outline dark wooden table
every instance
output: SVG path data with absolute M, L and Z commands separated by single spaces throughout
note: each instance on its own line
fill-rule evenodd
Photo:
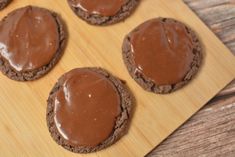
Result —
M 147 156 L 152 157 L 235 157 L 235 80 L 223 90 L 203 108 L 157 147 Z M 184 0 L 195 12 L 227 46 L 234 55 L 235 53 L 235 0 Z

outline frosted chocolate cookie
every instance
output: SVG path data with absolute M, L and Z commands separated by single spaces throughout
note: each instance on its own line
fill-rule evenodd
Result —
M 131 14 L 134 10 L 138 4 L 140 0 L 68 0 L 68 2 L 72 10 L 82 19 L 91 24 L 96 25 L 107 25 L 111 24 L 116 23 L 123 20 Z
M 12 0 L 0 0 L 0 10 L 4 9 Z
M 59 59 L 61 57 L 65 43 L 65 32 L 64 27 L 60 19 L 57 14 L 46 9 L 41 8 L 32 6 L 28 6 L 21 8 L 17 9 L 8 14 L 0 23 L 0 69 L 5 75 L 14 80 L 25 81 L 34 80 L 45 75 L 48 71 L 52 69 Z
M 123 44 L 123 58 L 127 68 L 130 74 L 133 78 L 143 89 L 156 93 L 169 93 L 174 91 L 178 89 L 186 84 L 194 77 L 198 70 L 200 66 L 202 59 L 202 49 L 199 41 L 194 32 L 188 27 L 182 23 L 173 19 L 165 18 L 155 18 L 143 23 L 136 28 L 125 37 Z
M 50 94 L 48 100 L 47 113 L 46 118 L 49 131 L 53 139 L 61 146 L 70 151 L 78 153 L 88 153 L 100 150 L 105 148 L 116 142 L 118 139 L 126 133 L 132 107 L 132 98 L 127 88 L 121 81 L 102 69 L 98 68 L 78 68 L 70 71 L 62 76 L 55 85 Z

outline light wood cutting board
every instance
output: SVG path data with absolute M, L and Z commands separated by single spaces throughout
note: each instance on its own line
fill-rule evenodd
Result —
M 57 145 L 51 138 L 46 125 L 46 102 L 49 92 L 58 78 L 64 73 L 76 67 L 93 66 L 101 66 L 120 78 L 127 81 L 128 85 L 136 98 L 136 102 L 134 116 L 128 134 L 114 145 L 102 151 L 84 156 L 131 157 L 137 156 L 138 157 L 143 156 L 158 144 L 197 111 L 219 91 L 235 77 L 235 58 L 229 51 L 215 36 L 181 0 L 142 0 L 139 6 L 133 15 L 124 22 L 112 26 L 104 27 L 90 26 L 75 16 L 68 6 L 66 0 L 14 0 L 12 4 L 6 9 L 0 13 L 1 18 L 13 9 L 30 4 L 36 5 L 51 9 L 57 12 L 61 15 L 68 27 L 69 35 L 68 44 L 63 57 L 59 63 L 49 74 L 37 81 L 25 83 L 13 81 L 0 74 L 0 148 L 1 156 L 34 157 L 50 156 L 63 157 L 81 156 L 70 152 Z M 198 34 L 204 46 L 204 63 L 197 77 L 188 85 L 184 88 L 172 94 L 166 95 L 158 95 L 147 92 L 143 90 L 132 80 L 127 71 L 122 60 L 121 50 L 121 46 L 124 35 L 130 31 L 135 27 L 146 20 L 159 16 L 166 17 L 172 17 L 186 23 L 194 29 Z

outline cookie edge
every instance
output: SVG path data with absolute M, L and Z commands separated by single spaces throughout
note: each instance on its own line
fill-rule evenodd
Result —
M 132 114 L 133 97 L 127 87 L 122 81 L 115 77 L 105 70 L 101 68 L 98 68 L 94 67 L 90 68 L 86 67 L 88 68 L 76 68 L 79 69 L 86 69 L 91 70 L 100 74 L 104 76 L 113 83 L 117 90 L 121 100 L 121 105 L 120 103 L 121 109 L 122 111 L 120 115 L 117 119 L 115 125 L 115 127 L 111 135 L 104 141 L 100 144 L 94 147 L 73 146 L 66 142 L 60 135 L 56 127 L 53 119 L 54 115 L 53 94 L 57 92 L 60 88 L 60 81 L 64 76 L 65 74 L 60 77 L 58 81 L 54 86 L 49 95 L 47 102 L 47 110 L 46 115 L 47 125 L 51 136 L 57 144 L 72 152 L 77 153 L 90 153 L 99 151 L 108 147 L 116 142 L 128 131 L 128 127 L 130 122 L 130 118 Z
M 131 76 L 144 90 L 158 94 L 168 94 L 173 92 L 183 87 L 189 83 L 195 76 L 198 72 L 201 66 L 203 58 L 203 54 L 202 51 L 203 51 L 201 43 L 195 32 L 192 29 L 182 22 L 179 21 L 172 18 L 166 18 L 158 17 L 160 18 L 155 18 L 148 20 L 134 28 L 130 33 L 125 36 L 122 46 L 122 55 L 124 63 L 128 71 Z M 174 21 L 175 23 L 179 23 L 183 25 L 186 29 L 190 35 L 193 40 L 194 44 L 194 46 L 192 50 L 194 55 L 193 62 L 191 63 L 191 67 L 190 69 L 185 76 L 184 79 L 179 82 L 175 84 L 167 85 L 161 85 L 159 86 L 154 83 L 155 82 L 140 73 L 136 74 L 135 71 L 136 67 L 133 59 L 131 50 L 130 37 L 132 33 L 133 32 L 137 30 L 139 26 L 150 21 L 156 19 L 161 20 L 165 22 L 167 20 Z
M 4 2 L 0 3 L 0 10 L 2 10 L 8 6 L 12 1 L 13 0 L 5 0 Z
M 65 25 L 60 16 L 56 13 L 52 11 L 45 8 L 34 6 L 28 5 L 30 6 L 25 6 L 28 7 L 36 7 L 47 11 L 52 15 L 55 20 L 57 24 L 59 35 L 59 46 L 54 56 L 50 62 L 46 65 L 34 70 L 22 72 L 16 71 L 9 63 L 9 62 L 0 55 L 0 70 L 4 75 L 13 80 L 18 81 L 32 81 L 40 78 L 47 74 L 58 62 L 62 56 L 65 48 L 66 42 L 66 32 Z M 25 8 L 25 7 L 21 7 L 23 8 L 19 8 L 12 11 L 1 20 L 1 22 L 5 20 L 9 15 L 10 14 L 20 9 Z
M 119 10 L 119 12 L 112 16 L 105 16 L 90 14 L 86 12 L 81 9 L 73 7 L 71 4 L 70 0 L 67 0 L 68 3 L 70 7 L 77 16 L 88 23 L 89 24 L 94 25 L 98 25 L 102 26 L 114 24 L 119 22 L 123 21 L 132 14 L 138 5 L 140 1 L 141 0 L 129 0 L 126 4 L 122 6 L 121 10 Z

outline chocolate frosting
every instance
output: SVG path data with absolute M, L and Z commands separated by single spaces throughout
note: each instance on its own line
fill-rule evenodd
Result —
M 70 2 L 72 5 L 74 7 L 82 9 L 84 11 L 88 12 L 90 14 L 95 14 L 105 16 L 112 16 L 116 14 L 121 8 L 123 5 L 127 3 L 127 0 L 70 0 Z
M 12 67 L 17 71 L 29 71 L 37 69 L 43 66 L 48 64 L 52 59 L 57 51 L 59 44 L 59 36 L 58 27 L 56 21 L 53 16 L 48 10 L 36 7 L 28 6 L 27 7 L 21 8 L 11 13 L 4 19 L 0 23 L 0 53 L 3 58 L 7 60 Z
M 120 102 L 120 97 L 116 88 L 110 80 L 103 75 L 88 69 L 75 69 L 64 75 L 60 82 L 60 86 L 59 90 L 55 93 L 54 98 L 54 120 L 57 128 L 62 137 L 66 140 L 69 144 L 77 146 L 85 146 L 89 147 L 96 146 L 105 140 L 111 135 L 113 131 L 115 126 L 116 118 L 120 115 L 121 111 Z
M 186 27 L 182 23 L 171 20 L 164 20 L 159 18 L 157 19 L 153 19 L 146 22 L 141 25 L 130 34 L 130 39 L 132 51 L 136 68 L 135 72 L 142 74 L 156 83 L 156 85 L 170 85 L 175 84 L 183 80 L 187 73 L 190 69 L 194 58 L 193 51 L 193 40 L 188 32 Z

